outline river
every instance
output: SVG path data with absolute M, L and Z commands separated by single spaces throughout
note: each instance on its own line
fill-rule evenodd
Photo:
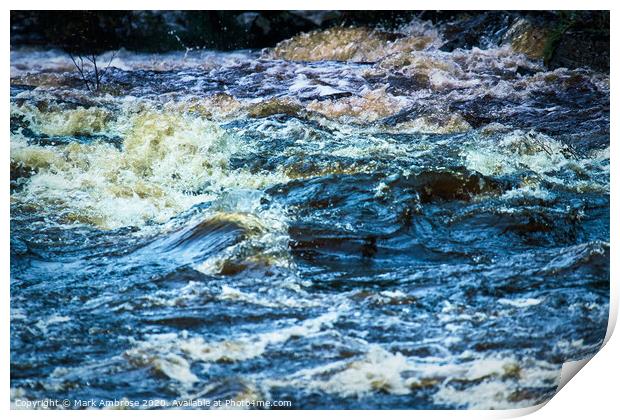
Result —
M 544 402 L 555 393 L 562 362 L 592 356 L 600 347 L 606 330 L 609 306 L 609 75 L 586 69 L 552 69 L 506 46 L 441 51 L 442 31 L 427 22 L 414 21 L 392 35 L 360 28 L 339 28 L 295 37 L 269 49 L 222 52 L 195 49 L 157 54 L 122 51 L 102 55 L 100 62 L 110 62 L 100 93 L 87 91 L 69 58 L 59 50 L 12 49 L 11 63 L 11 398 L 129 399 L 288 400 L 294 408 L 517 408 Z

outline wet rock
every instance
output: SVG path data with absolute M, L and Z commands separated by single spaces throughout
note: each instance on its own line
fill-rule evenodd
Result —
M 540 398 L 539 393 L 537 389 L 530 389 L 527 388 L 523 389 L 518 389 L 514 391 L 509 395 L 508 394 L 507 400 L 511 402 L 518 402 L 531 400 L 535 400 Z
M 444 51 L 452 51 L 456 49 L 487 48 L 500 45 L 510 45 L 514 50 L 525 54 L 530 58 L 543 60 L 552 69 L 561 67 L 572 68 L 586 67 L 605 72 L 609 72 L 609 32 L 610 24 L 608 11 L 563 11 L 559 12 L 496 12 L 441 14 L 436 15 L 439 22 L 444 21 L 444 38 L 447 42 L 440 48 Z
M 460 200 L 469 201 L 474 195 L 499 193 L 502 189 L 501 183 L 485 177 L 478 173 L 465 171 L 459 172 L 455 172 L 447 171 L 426 171 L 419 174 L 415 180 L 419 185 L 419 194 L 420 198 L 423 203 L 431 202 L 437 200 Z
M 609 34 L 598 34 L 586 31 L 573 30 L 569 30 L 560 39 L 550 55 L 548 62 L 549 67 L 553 69 L 564 67 L 568 68 L 589 67 L 596 70 L 609 73 L 610 63 L 609 50 Z
M 23 181 L 31 176 L 36 173 L 36 169 L 24 164 L 20 162 L 10 161 L 10 185 L 12 190 L 19 188 Z
M 443 378 L 424 378 L 414 381 L 410 384 L 410 387 L 412 391 L 417 391 L 423 389 L 436 387 L 440 383 Z
M 532 59 L 542 59 L 545 55 L 545 49 L 548 42 L 550 31 L 543 26 L 537 25 L 524 18 L 520 18 L 510 27 L 505 36 L 506 41 L 511 45 L 512 49 L 516 52 L 522 53 Z
M 351 27 L 347 28 L 332 28 L 322 31 L 315 31 L 301 34 L 277 44 L 271 54 L 272 58 L 300 61 L 313 61 L 332 60 L 345 61 L 368 62 L 376 61 L 384 56 L 385 45 L 390 41 L 396 40 L 397 35 L 390 33 L 377 31 L 366 27 Z
M 498 122 L 498 115 L 497 110 L 501 108 L 501 101 L 488 95 L 486 95 L 480 98 L 470 101 L 453 102 L 449 107 L 450 112 L 458 112 L 472 128 L 479 128 L 494 122 Z
M 302 107 L 300 104 L 289 99 L 278 98 L 274 98 L 251 105 L 248 110 L 248 116 L 255 118 L 261 118 L 273 115 L 282 114 L 292 116 L 297 116 L 302 111 Z
M 528 67 L 522 66 L 517 66 L 516 73 L 521 76 L 531 76 L 537 73 L 536 72 L 534 69 Z
M 312 11 L 291 11 L 290 13 L 295 16 L 298 16 L 311 22 L 315 25 L 320 27 L 326 24 L 342 17 L 342 13 L 338 11 L 310 10 Z
M 263 34 L 266 34 L 270 32 L 271 28 L 270 22 L 258 13 L 254 12 L 249 12 L 240 14 L 236 17 L 236 21 L 245 28 L 245 29 L 249 33 L 255 26 L 259 32 Z
M 463 13 L 444 24 L 444 38 L 446 41 L 441 50 L 449 52 L 459 48 L 464 49 L 470 49 L 473 47 L 479 47 L 483 48 L 498 44 L 500 38 L 507 30 L 514 19 L 513 15 L 500 12 L 485 12 L 483 13 Z
M 503 366 L 504 373 L 502 376 L 503 379 L 519 379 L 522 375 L 522 370 L 520 366 L 516 363 L 511 362 L 507 363 Z
M 379 17 L 365 12 L 313 11 L 95 11 L 14 11 L 11 15 L 11 46 L 32 45 L 48 47 L 78 47 L 89 50 L 104 50 L 123 48 L 134 51 L 162 52 L 203 47 L 222 50 L 271 47 L 281 40 L 288 39 L 299 33 L 345 24 L 353 24 L 378 21 Z M 394 20 L 393 16 L 382 13 L 383 18 Z M 402 16 L 403 12 L 391 12 Z M 411 12 L 404 12 L 408 17 Z

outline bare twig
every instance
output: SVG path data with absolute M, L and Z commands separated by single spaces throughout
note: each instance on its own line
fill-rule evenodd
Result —
M 95 53 L 83 56 L 79 54 L 75 56 L 69 52 L 69 55 L 73 63 L 89 91 L 96 92 L 100 90 L 103 77 L 109 68 L 113 59 L 116 55 L 117 51 L 114 51 L 105 68 L 101 70 L 97 62 L 97 57 Z M 92 80 L 87 76 L 84 65 L 84 58 L 92 64 L 94 70 L 94 74 Z
M 69 55 L 73 63 L 81 77 L 86 86 L 89 91 L 92 91 L 88 79 L 84 73 L 84 67 L 83 60 L 81 56 L 78 56 L 78 60 L 79 59 L 81 64 L 78 64 L 76 60 L 73 55 L 73 54 L 69 53 Z
M 111 55 L 111 57 L 106 66 L 101 73 L 101 78 L 103 78 L 103 77 L 109 68 L 118 51 L 113 51 Z

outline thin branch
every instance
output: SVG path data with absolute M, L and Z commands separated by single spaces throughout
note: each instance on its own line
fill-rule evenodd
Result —
M 99 79 L 99 75 L 98 68 L 96 60 L 96 56 L 97 55 L 93 54 L 89 56 L 87 54 L 86 59 L 91 62 L 94 68 L 94 75 L 95 91 L 99 91 L 100 86 Z
M 101 73 L 101 77 L 103 78 L 103 77 L 106 73 L 110 66 L 118 51 L 113 51 L 110 59 L 108 62 L 108 63 Z
M 73 63 L 89 91 L 94 92 L 98 92 L 101 88 L 101 84 L 104 75 L 105 75 L 118 51 L 114 51 L 111 56 L 105 68 L 100 70 L 97 60 L 97 55 L 93 53 L 93 54 L 83 56 L 78 54 L 74 58 L 74 54 L 68 53 Z M 94 69 L 94 75 L 93 80 L 90 80 L 85 71 L 84 59 L 91 63 Z M 79 60 L 79 65 L 77 61 L 77 60 Z
M 96 57 L 93 53 L 92 60 L 94 67 L 95 75 L 96 91 L 99 91 L 100 87 L 100 83 L 99 72 L 98 67 L 96 61 Z
M 84 73 L 83 68 L 83 60 L 81 56 L 77 56 L 80 60 L 81 64 L 81 66 L 77 63 L 73 55 L 74 54 L 69 53 L 69 55 L 73 63 L 81 77 L 86 86 L 89 91 L 92 91 L 87 78 Z

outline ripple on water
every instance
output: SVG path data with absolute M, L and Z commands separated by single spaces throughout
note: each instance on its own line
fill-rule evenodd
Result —
M 125 398 L 290 399 L 295 408 L 517 408 L 545 402 L 556 390 L 562 362 L 592 355 L 601 344 L 607 324 L 609 265 L 609 77 L 585 69 L 548 71 L 531 53 L 527 41 L 443 51 L 445 28 L 416 20 L 393 30 L 346 26 L 301 34 L 264 51 L 213 52 L 201 50 L 155 54 L 120 51 L 113 59 L 100 94 L 87 94 L 67 57 L 58 51 L 13 50 L 11 54 L 11 398 Z

